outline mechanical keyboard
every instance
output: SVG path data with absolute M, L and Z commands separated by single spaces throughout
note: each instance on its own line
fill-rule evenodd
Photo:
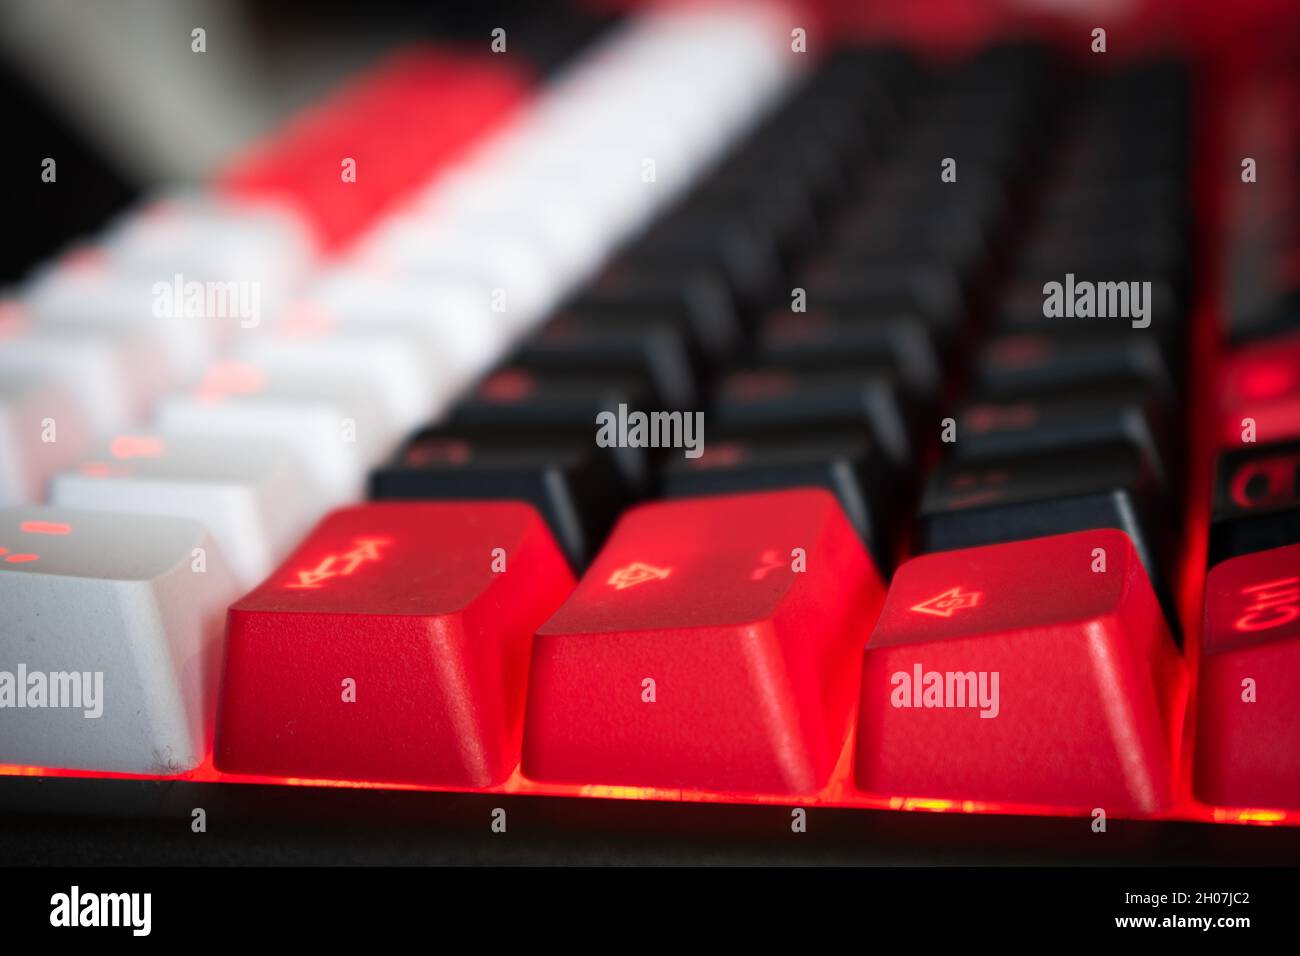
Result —
M 683 840 L 745 862 L 754 846 L 793 860 L 961 861 L 1295 861 L 1300 813 L 1300 308 L 1295 233 L 1297 59 L 1217 69 L 1175 45 L 1098 52 L 1012 31 L 951 51 L 887 38 L 800 41 L 800 13 L 775 4 L 701 3 L 599 19 L 556 65 L 460 44 L 412 43 L 387 55 L 234 156 L 203 188 L 148 197 L 34 270 L 0 304 L 0 789 L 14 855 L 47 853 L 61 827 L 76 841 L 55 860 L 183 862 L 213 858 L 184 842 L 198 813 L 224 835 L 220 859 L 279 862 L 606 859 L 556 849 L 557 835 L 632 833 L 626 860 L 672 861 Z M 521 842 L 485 849 L 493 831 L 507 820 Z M 815 841 L 774 848 L 811 816 Z M 318 850 L 272 833 L 310 825 Z

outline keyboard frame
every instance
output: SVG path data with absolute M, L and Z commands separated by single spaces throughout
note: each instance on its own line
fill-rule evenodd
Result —
M 806 832 L 794 833 L 790 805 L 710 803 L 331 787 L 63 777 L 9 777 L 0 786 L 0 857 L 8 865 L 280 865 L 367 864 L 594 865 L 1090 865 L 1295 865 L 1300 858 L 1300 827 L 1110 819 L 1105 833 L 1092 832 L 1090 818 L 884 810 L 807 806 Z M 206 833 L 191 832 L 193 808 L 206 810 Z M 506 832 L 492 832 L 493 813 L 505 810 Z

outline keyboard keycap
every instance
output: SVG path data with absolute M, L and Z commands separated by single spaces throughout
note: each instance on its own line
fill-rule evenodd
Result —
M 598 320 L 583 322 L 562 318 L 551 321 L 522 344 L 513 357 L 512 364 L 521 368 L 545 372 L 553 376 L 576 377 L 610 374 L 629 375 L 647 383 L 654 409 L 685 409 L 693 407 L 696 401 L 696 391 L 684 338 L 675 326 L 663 321 L 632 326 L 624 324 L 606 324 Z
M 715 414 L 721 428 L 749 431 L 768 430 L 772 428 L 818 428 L 842 430 L 864 426 L 895 469 L 905 469 L 911 461 L 912 449 L 897 380 L 886 368 L 867 367 L 855 370 L 814 371 L 809 369 L 763 368 L 735 371 L 722 380 L 715 401 Z
M 847 366 L 888 366 L 916 398 L 931 402 L 938 397 L 940 382 L 940 364 L 933 337 L 923 324 L 905 317 L 885 318 L 864 315 L 859 317 L 842 310 L 799 313 L 781 310 L 767 314 L 762 322 L 758 335 L 758 347 L 762 362 L 768 365 L 826 369 Z
M 930 477 L 920 509 L 918 542 L 922 551 L 942 551 L 1105 527 L 1120 528 L 1132 538 L 1149 571 L 1154 572 L 1152 533 L 1162 527 L 1154 478 L 1140 450 L 1124 443 L 1040 453 L 1032 456 L 941 464 Z
M 805 487 L 822 487 L 835 493 L 845 513 L 870 550 L 880 569 L 888 566 L 881 512 L 888 499 L 887 466 L 879 450 L 863 434 L 809 435 L 793 432 L 732 437 L 712 436 L 699 458 L 669 458 L 661 474 L 664 494 L 667 498 Z
M 309 373 L 324 380 L 345 380 L 360 383 L 378 399 L 387 418 L 402 428 L 409 428 L 441 412 L 452 394 L 435 362 L 425 361 L 413 336 L 394 330 L 376 330 L 365 335 L 355 330 L 333 332 L 326 326 L 316 326 L 308 319 L 278 324 L 269 334 L 243 337 L 232 356 L 270 373 Z
M 166 300 L 154 292 L 158 281 L 174 289 L 172 274 L 160 281 L 159 273 L 126 272 L 107 266 L 107 254 L 97 250 L 76 255 L 71 263 L 58 264 L 42 272 L 26 287 L 23 305 L 37 321 L 53 328 L 89 331 L 127 330 L 138 333 L 161 351 L 170 373 L 179 381 L 198 374 L 239 326 L 241 319 L 187 315 L 184 301 L 176 305 L 174 290 Z M 176 314 L 154 314 L 159 303 L 170 308 Z
M 267 576 L 326 506 L 320 495 L 313 495 L 304 468 L 289 446 L 273 441 L 181 433 L 147 432 L 116 435 L 78 468 L 58 474 L 51 484 L 51 502 L 58 506 L 111 512 L 185 517 L 201 522 L 213 535 L 243 589 L 250 589 Z
M 1300 334 L 1254 344 L 1238 350 L 1229 357 L 1222 368 L 1219 388 L 1222 429 L 1220 441 L 1224 449 L 1240 446 L 1249 418 L 1253 423 L 1256 441 L 1266 444 L 1300 438 Z
M 1300 441 L 1286 443 L 1249 445 L 1220 456 L 1216 483 L 1213 514 L 1210 532 L 1209 558 L 1211 564 L 1254 552 L 1300 543 Z
M 1101 391 L 1113 386 L 1136 386 L 1148 389 L 1154 394 L 1169 394 L 1171 389 L 1170 379 L 1162 353 L 1154 337 L 1120 333 L 1107 336 L 1080 336 L 1067 339 L 1036 335 L 1000 336 L 988 342 L 976 355 L 973 370 L 973 387 L 976 395 L 983 398 L 1012 399 L 1085 389 Z
M 313 778 L 482 787 L 502 782 L 517 765 L 529 646 L 534 631 L 571 591 L 573 579 L 545 524 L 531 507 L 514 502 L 460 503 L 375 503 L 338 510 L 327 517 L 273 575 L 230 609 L 215 754 L 217 767 L 228 772 Z
M 894 576 L 881 618 L 867 645 L 864 660 L 855 776 L 860 787 L 871 793 L 962 801 L 1044 805 L 1084 812 L 1100 806 L 1109 813 L 1153 813 L 1173 803 L 1173 757 L 1186 687 L 1183 664 L 1134 548 L 1122 532 L 1106 529 L 923 556 L 903 564 Z M 1098 550 L 1104 551 L 1105 570 L 1098 573 Z
M 0 734 L 0 763 L 172 776 L 196 768 L 206 756 L 225 608 L 239 591 L 217 547 L 199 523 L 184 519 L 30 507 L 0 511 L 0 605 L 5 609 L 0 631 L 0 669 L 14 676 L 3 713 L 4 734 Z M 16 682 L 21 667 L 28 674 L 25 687 Z
M 682 500 L 641 506 L 626 514 L 570 599 L 538 630 L 532 657 L 523 764 L 526 776 L 558 782 L 808 794 L 824 784 L 844 744 L 851 703 L 854 662 L 881 599 L 882 586 L 856 534 L 829 491 L 809 489 Z
M 371 499 L 434 500 L 522 500 L 534 505 L 543 516 L 574 567 L 584 567 L 608 531 L 619 509 L 629 501 L 622 495 L 614 458 L 586 439 L 561 435 L 439 427 L 425 430 L 412 437 L 388 465 L 373 472 L 370 478 Z
M 0 376 L 0 507 L 36 503 L 44 499 L 50 478 L 61 469 L 70 466 L 85 452 L 91 440 L 90 429 L 78 405 L 65 388 L 36 376 L 4 374 Z
M 1174 430 L 1166 407 L 1145 397 L 1139 389 L 1112 389 L 1101 395 L 1087 390 L 1042 398 L 968 403 L 957 414 L 957 441 L 946 447 L 953 459 L 969 462 L 1006 457 L 1015 457 L 1088 446 L 1110 445 L 1127 442 L 1142 450 L 1154 473 L 1162 482 L 1166 473 L 1165 462 L 1173 460 L 1176 446 L 1169 433 Z
M 159 402 L 155 422 L 163 430 L 239 438 L 260 438 L 278 441 L 293 449 L 306 467 L 310 481 L 330 505 L 360 496 L 368 469 L 388 451 L 395 437 L 396 423 L 386 417 L 375 396 L 358 383 L 343 380 L 327 381 L 309 373 L 271 374 L 246 362 L 225 361 L 214 363 L 198 387 L 190 393 L 174 393 Z
M 1197 697 L 1196 750 L 1196 795 L 1218 806 L 1254 808 L 1300 808 L 1300 700 L 1294 691 L 1300 679 L 1300 544 L 1232 558 L 1212 568 L 1206 582 L 1206 609 Z
M 154 401 L 172 382 L 165 360 L 154 344 L 141 334 L 121 329 L 95 331 L 58 327 L 50 327 L 5 340 L 0 350 L 0 375 L 35 376 L 65 388 L 76 400 L 80 413 L 89 423 L 93 432 L 101 434 L 128 427 L 142 420 Z

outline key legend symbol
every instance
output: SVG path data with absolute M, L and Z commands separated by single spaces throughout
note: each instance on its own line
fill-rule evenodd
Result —
M 936 596 L 909 608 L 914 612 L 949 618 L 958 610 L 977 607 L 982 597 L 982 592 L 963 592 L 960 587 L 955 587 Z
M 762 564 L 751 572 L 751 580 L 757 581 L 765 578 L 768 573 L 782 566 L 785 563 L 777 559 L 777 551 L 770 549 L 764 551 L 761 557 Z
M 382 557 L 378 546 L 391 543 L 390 539 L 382 538 L 354 538 L 353 549 L 342 554 L 333 553 L 326 556 L 314 569 L 297 570 L 298 581 L 284 585 L 291 589 L 315 589 L 321 587 L 324 580 L 341 575 L 346 576 L 351 575 L 359 566 L 368 561 L 378 561 Z M 335 567 L 338 561 L 341 566 Z
M 671 572 L 672 568 L 659 568 L 640 562 L 635 562 L 613 572 L 607 582 L 619 591 L 648 581 L 666 579 Z

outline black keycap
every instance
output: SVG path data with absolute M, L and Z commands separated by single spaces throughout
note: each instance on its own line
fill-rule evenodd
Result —
M 903 317 L 876 317 L 856 314 L 843 310 L 817 310 L 801 313 L 780 309 L 768 313 L 760 322 L 757 344 L 761 361 L 766 366 L 806 368 L 835 368 L 873 366 L 887 366 L 912 395 L 927 402 L 937 400 L 940 383 L 940 364 L 933 336 L 923 322 Z
M 806 290 L 808 309 L 850 309 L 879 316 L 898 315 L 914 315 L 923 320 L 942 341 L 956 335 L 965 313 L 964 293 L 955 270 L 935 265 L 904 260 L 867 260 L 823 254 L 808 262 L 800 277 L 800 286 Z
M 649 402 L 657 409 L 687 409 L 696 405 L 696 389 L 685 339 L 679 328 L 665 320 L 637 323 L 609 323 L 561 315 L 547 324 L 523 343 L 511 360 L 511 364 L 521 369 L 539 371 L 553 377 L 599 377 L 611 375 L 626 376 L 649 385 Z
M 714 417 L 721 429 L 753 432 L 775 427 L 842 431 L 854 428 L 866 429 L 893 468 L 902 470 L 911 466 L 912 448 L 898 381 L 888 369 L 878 367 L 825 371 L 767 367 L 733 372 L 721 382 L 713 403 Z
M 1030 397 L 1018 400 L 973 402 L 965 404 L 956 415 L 956 441 L 944 446 L 946 454 L 954 461 L 971 462 L 1127 442 L 1143 452 L 1155 476 L 1163 482 L 1169 473 L 1168 464 L 1178 460 L 1169 407 L 1144 394 L 1142 390 L 1131 386 L 1099 393 L 1087 389 L 1045 398 Z
M 1177 621 L 1158 556 L 1169 523 L 1159 496 L 1159 486 L 1142 452 L 1130 444 L 1117 444 L 1057 451 L 1031 456 L 972 462 L 951 462 L 940 465 L 929 479 L 919 513 L 917 545 L 921 552 L 952 550 L 1100 528 L 1117 528 L 1129 534 L 1173 625 Z M 1037 569 L 1037 573 L 1050 574 L 1050 569 Z
M 450 417 L 451 426 L 482 431 L 526 431 L 542 436 L 571 437 L 594 443 L 600 414 L 617 413 L 621 405 L 630 410 L 651 411 L 648 386 L 636 376 L 578 376 L 559 374 L 549 374 L 508 366 L 493 373 L 453 407 Z M 616 447 L 609 450 L 629 491 L 636 495 L 644 493 L 650 477 L 645 452 L 639 448 Z
M 974 394 L 981 398 L 1015 398 L 1046 395 L 1085 388 L 1101 391 L 1114 386 L 1135 385 L 1152 390 L 1153 394 L 1169 394 L 1171 387 L 1167 366 L 1157 339 L 1146 330 L 1130 329 L 1107 334 L 1069 336 L 1023 335 L 1004 335 L 990 341 L 978 351 L 973 364 L 972 383 Z
M 654 227 L 627 252 L 626 257 L 637 264 L 675 268 L 704 266 L 726 278 L 737 301 L 743 306 L 751 306 L 769 299 L 782 283 L 783 271 L 778 240 L 768 224 L 750 210 L 722 211 L 687 206 L 680 212 Z
M 993 328 L 999 333 L 1062 337 L 1068 341 L 1079 337 L 1092 338 L 1100 335 L 1127 334 L 1154 337 L 1170 366 L 1176 368 L 1188 340 L 1183 308 L 1171 282 L 1147 278 L 1155 273 L 1102 271 L 1098 272 L 1043 269 L 1031 278 L 1023 277 L 1007 283 L 994 314 Z M 1059 283 L 1060 314 L 1044 315 L 1045 287 L 1046 282 Z M 1088 294 L 1093 304 L 1086 306 L 1091 315 L 1080 315 L 1075 307 L 1066 308 L 1067 301 L 1077 303 L 1083 282 L 1093 283 Z M 1133 280 L 1140 283 L 1150 281 L 1152 285 L 1132 287 Z M 1143 315 L 1139 317 L 1135 312 L 1140 301 Z M 1103 309 L 1109 314 L 1103 316 L 1096 314 Z
M 798 183 L 788 180 L 774 181 L 770 176 L 714 176 L 688 197 L 685 208 L 698 212 L 751 221 L 770 236 L 775 244 L 784 275 L 794 260 L 818 241 L 820 234 L 816 205 L 810 193 Z
M 878 210 L 878 204 L 863 203 L 846 211 L 837 223 L 830 246 L 847 259 L 898 259 L 915 260 L 950 269 L 964 281 L 969 280 L 975 271 L 989 256 L 991 249 L 987 228 L 976 211 L 957 205 L 905 213 L 893 208 Z
M 584 567 L 599 546 L 621 508 L 631 503 L 623 494 L 613 460 L 588 439 L 535 433 L 476 431 L 472 429 L 434 428 L 415 434 L 388 464 L 370 473 L 369 490 L 370 499 L 521 500 L 533 504 L 545 518 L 576 571 Z
M 736 349 L 741 337 L 741 329 L 727 281 L 713 270 L 703 268 L 639 267 L 624 261 L 610 269 L 569 304 L 565 311 L 583 317 L 623 316 L 638 320 L 667 320 L 677 325 L 688 335 L 694 349 L 714 362 L 720 360 Z
M 710 436 L 700 458 L 668 458 L 661 474 L 663 494 L 675 497 L 810 486 L 827 488 L 836 494 L 846 514 L 873 553 L 880 567 L 889 556 L 881 517 L 890 493 L 889 469 L 880 452 L 865 434 L 852 432 L 811 435 L 791 431 L 769 432 L 759 435 Z
M 1290 288 L 1285 288 L 1264 273 L 1266 267 L 1261 264 L 1244 263 L 1233 277 L 1234 285 L 1233 300 L 1228 317 L 1228 331 L 1233 344 L 1259 340 L 1300 330 L 1300 282 Z
M 1250 445 L 1221 455 L 1217 471 L 1214 507 L 1210 536 L 1210 562 L 1215 563 L 1236 556 L 1300 542 L 1300 441 L 1266 445 Z

